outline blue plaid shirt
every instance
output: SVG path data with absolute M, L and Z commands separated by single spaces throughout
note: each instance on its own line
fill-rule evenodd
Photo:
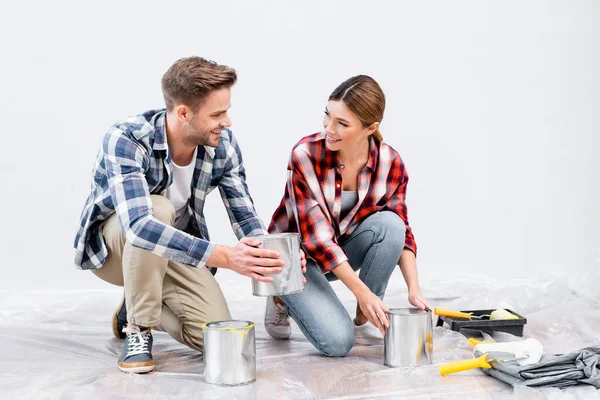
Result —
M 81 269 L 97 269 L 103 265 L 107 256 L 107 250 L 102 233 L 103 223 L 116 211 L 127 241 L 133 245 L 174 261 L 194 266 L 205 266 L 215 247 L 210 241 L 203 213 L 206 195 L 218 187 L 235 233 L 238 238 L 268 233 L 256 213 L 246 184 L 242 156 L 236 139 L 230 130 L 224 127 L 218 147 L 199 146 L 192 183 L 192 192 L 188 207 L 191 218 L 187 231 L 198 232 L 199 238 L 169 226 L 154 218 L 150 195 L 164 195 L 167 188 L 173 181 L 172 173 L 173 169 L 171 154 L 167 144 L 165 128 L 166 110 L 150 111 L 115 124 L 105 135 L 93 169 L 93 179 L 90 193 L 81 215 L 79 228 L 74 242 L 76 266 Z

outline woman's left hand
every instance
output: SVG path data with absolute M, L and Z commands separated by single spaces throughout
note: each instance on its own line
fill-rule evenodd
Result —
M 410 303 L 411 304 L 416 307 L 417 307 L 422 310 L 430 310 L 432 309 L 428 302 L 428 301 L 422 294 L 420 290 L 421 289 L 412 289 L 414 290 L 409 290 L 408 299 Z
M 301 263 L 302 269 L 303 274 L 307 273 L 306 272 L 306 261 L 305 252 L 304 254 L 303 250 L 300 250 Z M 306 280 L 303 275 L 303 281 L 304 285 L 306 282 Z

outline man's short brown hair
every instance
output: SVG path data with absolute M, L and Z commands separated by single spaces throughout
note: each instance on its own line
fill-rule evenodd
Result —
M 170 111 L 178 104 L 183 104 L 191 108 L 195 112 L 211 91 L 224 88 L 229 88 L 234 85 L 237 79 L 237 74 L 235 70 L 225 65 L 220 65 L 213 61 L 207 60 L 201 57 L 192 57 L 179 59 L 174 63 L 162 77 L 162 89 L 167 109 Z

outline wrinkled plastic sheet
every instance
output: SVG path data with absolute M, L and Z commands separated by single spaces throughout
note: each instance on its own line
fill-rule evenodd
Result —
M 271 339 L 263 328 L 264 298 L 252 297 L 250 281 L 224 270 L 217 275 L 230 306 L 234 318 L 256 321 L 257 381 L 250 385 L 226 388 L 209 385 L 203 381 L 203 360 L 200 354 L 174 341 L 165 333 L 155 331 L 154 358 L 157 366 L 154 372 L 145 375 L 125 374 L 117 369 L 116 363 L 123 342 L 112 337 L 111 318 L 123 292 L 109 285 L 105 291 L 51 292 L 0 292 L 0 398 L 5 399 L 264 399 L 364 399 L 368 398 L 453 399 L 600 399 L 600 392 L 589 386 L 579 386 L 563 390 L 555 389 L 513 388 L 476 369 L 442 377 L 438 370 L 439 364 L 472 358 L 472 347 L 462 333 L 450 331 L 447 326 L 434 328 L 434 365 L 409 368 L 389 368 L 383 365 L 383 346 L 355 346 L 346 358 L 329 358 L 319 355 L 294 324 L 291 341 Z M 422 280 L 423 291 L 435 306 L 463 309 L 509 308 L 528 317 L 524 338 L 533 337 L 543 342 L 545 353 L 564 353 L 600 344 L 599 275 L 591 275 L 568 280 L 557 278 L 512 280 L 500 282 L 480 277 Z M 408 306 L 405 288 L 399 273 L 394 273 L 385 300 L 389 306 L 400 307 Z M 355 303 L 350 292 L 337 282 L 333 284 L 347 309 L 354 316 Z M 496 341 L 521 340 L 509 334 L 499 333 L 493 335 Z

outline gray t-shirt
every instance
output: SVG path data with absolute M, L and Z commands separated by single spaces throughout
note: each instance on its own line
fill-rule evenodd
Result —
M 348 213 L 356 204 L 358 200 L 358 191 L 342 191 L 342 199 L 340 219 L 343 219 Z

